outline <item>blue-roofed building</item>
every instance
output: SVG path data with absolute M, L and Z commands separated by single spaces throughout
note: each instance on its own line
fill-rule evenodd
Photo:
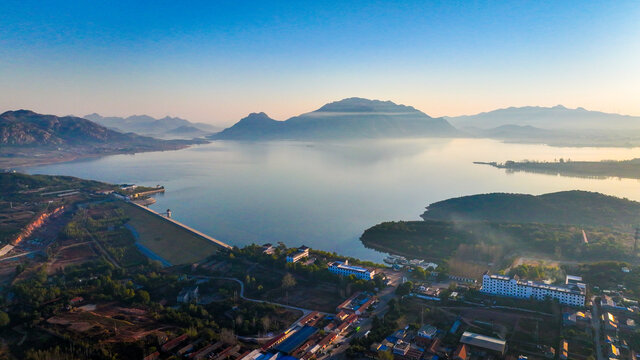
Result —
M 313 335 L 319 330 L 314 327 L 308 326 L 304 326 L 298 330 L 284 341 L 276 346 L 274 349 L 285 354 L 290 354 L 294 351 L 305 342 Z
M 298 358 L 291 356 L 288 355 L 280 357 L 279 356 L 278 360 L 299 360 Z
M 461 323 L 460 320 L 456 320 L 452 326 L 449 332 L 452 334 L 455 334 L 457 331 Z

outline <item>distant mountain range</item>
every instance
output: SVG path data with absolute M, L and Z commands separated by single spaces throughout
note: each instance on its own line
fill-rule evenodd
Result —
M 71 116 L 60 117 L 52 115 L 43 115 L 27 110 L 10 111 L 0 114 L 0 143 L 4 145 L 23 146 L 58 145 L 81 145 L 101 143 L 111 143 L 137 141 L 149 141 L 156 140 L 133 134 L 124 134 L 107 128 L 85 119 Z
M 84 116 L 84 118 L 92 121 L 112 129 L 123 132 L 133 132 L 142 135 L 164 138 L 186 138 L 201 137 L 215 133 L 222 129 L 209 124 L 201 123 L 193 123 L 187 120 L 176 117 L 166 117 L 157 119 L 147 115 L 135 115 L 124 118 L 122 117 L 104 117 L 96 113 Z
M 640 117 L 595 111 L 590 111 L 583 108 L 571 109 L 560 105 L 552 107 L 513 107 L 472 115 L 453 117 L 446 117 L 454 126 L 468 134 L 476 137 L 497 139 L 517 143 L 543 143 L 554 146 L 603 146 L 626 147 L 640 146 Z
M 44 115 L 27 110 L 6 111 L 0 115 L 0 165 L 6 167 L 63 161 L 90 156 L 162 150 L 172 150 L 186 147 L 191 144 L 202 142 L 186 140 L 162 140 L 130 133 L 122 133 L 103 126 L 86 119 L 72 116 L 59 117 L 52 115 Z
M 593 129 L 614 130 L 640 130 L 640 117 L 595 111 L 590 111 L 583 108 L 570 109 L 560 105 L 552 107 L 539 107 L 535 106 L 519 107 L 511 107 L 477 114 L 454 117 L 444 117 L 455 126 L 461 129 L 468 128 L 490 129 L 506 125 L 529 126 L 544 129 L 577 130 Z
M 323 139 L 429 137 L 447 137 L 460 136 L 461 134 L 443 118 L 433 118 L 410 106 L 399 105 L 389 101 L 370 100 L 361 98 L 349 98 L 327 104 L 317 110 L 294 117 L 284 121 L 274 120 L 264 113 L 252 113 L 231 127 L 208 137 L 212 139 L 233 140 L 266 140 L 289 139 L 302 139 L 306 140 Z
M 145 115 L 138 115 L 126 117 L 104 117 L 94 113 L 81 118 L 70 116 L 61 117 L 37 114 L 28 110 L 8 111 L 0 116 L 0 144 L 16 146 L 33 145 L 47 145 L 124 144 L 153 147 L 158 145 L 160 140 L 139 135 L 159 137 L 167 139 L 191 139 L 197 137 L 226 140 L 279 140 L 286 139 L 313 140 L 370 138 L 465 137 L 491 138 L 520 143 L 542 143 L 567 146 L 640 146 L 640 117 L 589 111 L 581 108 L 569 109 L 562 106 L 548 107 L 514 107 L 473 115 L 443 118 L 434 118 L 410 106 L 399 105 L 389 101 L 372 100 L 353 97 L 327 104 L 314 111 L 302 114 L 283 121 L 274 120 L 264 113 L 253 113 L 223 131 L 211 125 L 191 122 L 182 118 L 166 117 L 158 119 Z

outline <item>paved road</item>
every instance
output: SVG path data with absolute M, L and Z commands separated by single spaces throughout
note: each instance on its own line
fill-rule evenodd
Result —
M 372 327 L 372 320 L 374 316 L 381 318 L 385 315 L 388 310 L 388 302 L 396 296 L 395 293 L 397 286 L 401 284 L 404 273 L 398 272 L 386 272 L 387 276 L 392 280 L 389 285 L 377 294 L 379 301 L 375 309 L 368 318 L 360 318 L 360 323 L 355 326 L 360 326 L 360 331 L 354 334 L 353 337 L 363 337 Z M 350 338 L 346 338 L 341 344 L 332 351 L 331 355 L 327 355 L 326 359 L 337 360 L 345 359 L 346 355 L 345 353 L 350 344 Z M 320 360 L 325 359 L 321 357 Z
M 602 355 L 602 350 L 600 342 L 600 317 L 598 313 L 597 303 L 595 300 L 595 296 L 592 299 L 592 325 L 594 329 L 594 340 L 597 360 L 606 360 Z
M 3 261 L 10 260 L 37 253 L 42 252 L 39 250 L 35 251 L 33 251 L 22 253 L 15 255 L 7 257 L 0 259 L 0 261 Z
M 99 250 L 106 258 L 109 262 L 111 262 L 114 266 L 118 268 L 122 268 L 122 266 L 105 250 L 102 246 L 99 241 L 97 241 L 91 233 L 92 232 L 86 231 L 89 236 L 91 240 Z

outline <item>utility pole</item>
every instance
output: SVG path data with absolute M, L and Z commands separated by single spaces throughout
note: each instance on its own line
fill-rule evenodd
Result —
M 636 227 L 635 231 L 634 242 L 633 255 L 637 254 L 637 251 L 638 241 L 640 238 L 640 227 Z

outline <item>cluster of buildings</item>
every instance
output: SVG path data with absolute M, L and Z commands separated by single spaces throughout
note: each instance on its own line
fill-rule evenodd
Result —
M 565 307 L 562 314 L 563 318 L 563 326 L 575 326 L 583 329 L 591 326 L 592 318 L 590 310 L 581 311 L 574 308 Z
M 343 317 L 347 314 L 363 315 L 377 300 L 377 298 L 371 294 L 366 292 L 357 292 L 338 306 L 337 309 L 338 313 L 337 318 Z
M 371 269 L 359 266 L 350 265 L 348 260 L 342 261 L 335 261 L 328 263 L 328 270 L 332 273 L 342 276 L 349 276 L 354 275 L 356 278 L 366 280 L 373 280 L 376 273 L 375 269 Z M 286 260 L 287 263 L 297 263 L 305 259 L 309 259 L 310 255 L 310 248 L 303 245 L 287 255 Z M 275 248 L 270 244 L 263 244 L 263 254 L 273 254 Z M 313 258 L 304 264 L 313 263 Z
M 561 304 L 584 307 L 586 298 L 586 286 L 580 277 L 574 276 L 567 276 L 565 285 L 551 285 L 539 282 L 522 280 L 517 276 L 511 277 L 503 275 L 488 274 L 488 272 L 483 275 L 481 292 L 488 294 L 527 299 L 545 300 L 549 298 L 558 300 Z
M 446 358 L 457 360 L 502 358 L 507 350 L 506 342 L 500 339 L 466 331 L 461 335 L 455 347 L 444 346 L 441 339 L 447 334 L 431 325 L 425 325 L 417 331 L 412 331 L 405 329 L 399 330 L 388 336 L 380 343 L 374 343 L 370 349 L 374 351 L 391 351 L 395 360 L 433 360 Z
M 236 343 L 227 343 L 223 341 L 217 341 L 207 344 L 200 339 L 192 341 L 187 334 L 183 334 L 172 339 L 165 338 L 161 343 L 160 350 L 153 352 L 142 359 L 145 360 L 157 360 L 163 358 L 175 356 L 182 358 L 186 358 L 196 360 L 201 360 L 205 359 L 212 360 L 246 360 L 251 353 L 251 351 Z
M 409 260 L 402 256 L 396 255 L 390 255 L 383 260 L 384 262 L 392 266 L 394 270 L 399 270 L 406 266 L 411 271 L 412 268 L 420 268 L 426 271 L 434 271 L 438 268 L 438 264 L 419 259 L 413 259 Z
M 340 343 L 348 332 L 358 329 L 359 317 L 364 315 L 366 311 L 377 299 L 369 293 L 358 292 L 337 307 L 337 316 L 326 316 L 318 312 L 313 312 L 302 318 L 288 329 L 265 344 L 259 349 L 255 350 L 246 358 L 241 360 L 291 360 L 296 359 L 305 360 L 318 357 L 325 352 L 332 346 Z
M 341 311 L 334 317 L 329 317 L 317 312 L 313 312 L 304 317 L 291 327 L 265 344 L 259 349 L 253 351 L 250 356 L 242 360 L 306 360 L 318 357 L 325 352 L 332 346 L 337 344 L 342 341 L 344 335 L 354 328 L 358 322 L 359 314 L 355 311 L 348 309 L 338 309 Z
M 605 295 L 601 297 L 600 306 L 602 311 L 600 323 L 603 339 L 603 345 L 605 348 L 605 352 L 610 359 L 624 359 L 628 358 L 635 359 L 637 354 L 629 348 L 629 344 L 624 339 L 620 339 L 622 334 L 630 334 L 635 332 L 637 328 L 635 319 L 637 316 L 637 306 L 629 307 L 624 306 L 621 302 L 616 302 L 611 296 Z
M 412 296 L 414 296 L 422 299 L 429 300 L 440 301 L 441 288 L 430 286 L 428 286 L 425 284 L 417 284 L 412 290 Z

